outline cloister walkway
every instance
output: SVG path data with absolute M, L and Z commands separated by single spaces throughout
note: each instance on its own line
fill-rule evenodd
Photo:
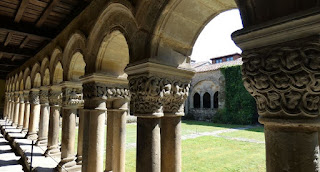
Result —
M 18 162 L 20 157 L 15 155 L 16 154 L 12 151 L 8 141 L 7 140 L 6 141 L 4 137 L 0 132 L 0 171 L 3 172 L 18 172 L 23 171 L 23 167 Z

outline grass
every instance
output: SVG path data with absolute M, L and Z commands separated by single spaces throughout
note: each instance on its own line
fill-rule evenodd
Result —
M 237 141 L 218 137 L 208 136 L 204 136 L 193 139 L 182 140 L 182 172 L 231 172 L 235 171 L 240 172 L 244 172 L 251 171 L 260 172 L 265 172 L 265 145 L 261 144 Z M 213 124 L 214 123 L 195 121 L 183 121 L 181 126 L 182 128 L 182 135 L 194 134 L 204 132 L 209 132 L 233 128 L 244 127 L 241 125 Z M 238 137 L 257 140 L 264 141 L 263 127 L 257 127 L 255 128 L 227 133 L 223 133 L 220 135 L 231 137 Z M 126 150 L 126 171 L 130 172 L 134 172 L 136 167 L 136 148 L 131 148 Z M 126 128 L 126 143 L 136 143 L 136 124 L 128 124 Z M 77 137 L 76 139 L 75 151 L 77 147 Z M 79 131 L 76 128 L 76 133 Z
M 258 128 L 253 128 L 245 130 L 243 130 L 227 133 L 223 133 L 220 135 L 224 136 L 240 138 L 253 139 L 259 141 L 263 141 L 265 140 L 264 136 L 263 132 L 264 134 L 264 128 L 262 127 L 256 127 Z

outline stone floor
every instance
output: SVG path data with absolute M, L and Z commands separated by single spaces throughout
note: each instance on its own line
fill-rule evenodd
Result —
M 23 170 L 22 164 L 21 166 L 18 161 L 19 161 L 20 157 L 15 155 L 10 146 L 8 141 L 6 140 L 2 134 L 0 134 L 0 171 L 3 172 L 22 172 Z
M 25 165 L 29 171 L 30 167 L 32 141 L 24 138 L 25 137 L 25 133 L 21 133 L 21 129 L 16 129 L 16 128 L 9 125 L 8 123 L 6 124 L 4 120 L 0 120 L 1 131 L 5 136 L 7 133 L 6 139 L 10 141 L 11 141 L 12 146 L 16 149 L 15 152 L 17 152 L 21 157 L 24 167 Z M 33 157 L 32 166 L 35 171 L 42 172 L 49 172 L 54 171 L 54 169 L 57 165 L 60 160 L 60 157 L 55 158 L 47 157 L 43 156 L 44 153 L 46 149 L 46 146 L 34 146 L 33 149 Z M 15 172 L 15 170 L 10 170 L 10 172 Z M 0 157 L 0 162 L 3 158 Z M 2 172 L 1 167 L 0 170 Z M 2 156 L 1 153 L 0 156 Z

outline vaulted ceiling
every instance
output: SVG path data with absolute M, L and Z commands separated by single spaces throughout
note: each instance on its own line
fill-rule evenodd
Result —
M 5 80 L 5 76 L 27 60 L 32 57 L 53 39 L 90 3 L 90 0 L 0 0 L 0 78 Z

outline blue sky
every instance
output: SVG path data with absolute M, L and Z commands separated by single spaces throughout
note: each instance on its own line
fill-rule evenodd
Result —
M 200 61 L 204 61 L 208 60 L 213 57 L 226 55 L 238 52 L 241 53 L 241 51 L 234 43 L 231 38 L 231 34 L 235 31 L 243 28 L 240 15 L 239 10 L 235 9 L 221 13 L 210 21 L 200 34 L 193 48 L 193 51 L 191 57 L 192 60 Z

